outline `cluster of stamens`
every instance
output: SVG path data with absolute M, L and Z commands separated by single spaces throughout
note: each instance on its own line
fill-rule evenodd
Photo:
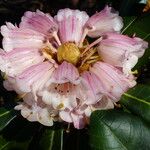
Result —
M 100 39 L 97 40 L 91 44 L 90 45 L 86 39 L 85 39 L 83 43 L 82 47 L 77 46 L 74 42 L 67 42 L 63 44 L 62 44 L 56 49 L 51 45 L 48 44 L 48 46 L 43 48 L 42 50 L 43 56 L 47 59 L 51 61 L 55 60 L 58 64 L 60 64 L 64 61 L 66 61 L 74 65 L 78 68 L 79 72 L 82 72 L 88 70 L 91 65 L 96 62 L 100 60 L 100 56 L 98 55 L 97 48 L 92 46 L 98 43 Z

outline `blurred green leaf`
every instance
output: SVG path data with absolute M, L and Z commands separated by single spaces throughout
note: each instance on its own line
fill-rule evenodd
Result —
M 6 140 L 3 136 L 0 136 L 0 150 L 27 150 L 29 142 L 30 141 L 18 142 L 14 141 L 10 141 Z
M 130 13 L 133 9 L 133 7 L 141 0 L 122 0 L 120 6 L 119 11 L 122 16 L 129 15 Z
M 133 36 L 133 34 L 137 34 L 135 35 L 137 36 L 148 41 L 149 43 L 150 41 L 150 27 L 149 29 L 150 25 L 150 13 L 149 15 L 138 17 L 133 16 L 131 17 L 125 17 L 123 18 L 124 22 L 124 27 L 122 31 L 123 34 L 126 34 L 130 36 Z
M 35 123 L 28 122 L 28 121 L 22 118 L 15 118 L 2 132 L 1 130 L 0 137 L 0 150 L 28 150 L 29 145 L 32 140 L 33 137 L 38 130 L 39 128 L 39 124 Z
M 150 129 L 146 123 L 141 120 L 142 119 L 133 115 L 122 111 L 114 110 L 102 110 L 100 111 L 96 111 L 91 115 L 90 126 L 90 141 L 91 149 L 94 150 L 149 150 L 150 148 L 150 141 L 149 143 L 150 135 Z
M 49 128 L 45 129 L 45 130 L 41 136 L 41 138 L 39 142 L 39 149 L 44 150 L 63 150 L 63 129 L 56 129 L 52 128 Z
M 144 119 L 150 123 L 150 86 L 142 85 L 138 85 L 128 91 L 127 93 L 124 93 L 121 99 L 120 103 L 123 105 L 129 110 L 137 115 L 141 116 Z
M 8 110 L 4 108 L 0 108 L 0 131 L 1 131 L 13 120 L 16 116 L 16 114 L 14 110 Z

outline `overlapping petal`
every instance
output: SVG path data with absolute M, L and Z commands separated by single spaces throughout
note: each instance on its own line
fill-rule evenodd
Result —
M 106 35 L 106 39 L 103 39 L 100 43 L 98 47 L 98 51 L 101 57 L 105 62 L 113 65 L 119 67 L 123 67 L 123 72 L 126 74 L 130 74 L 128 73 L 132 71 L 131 70 L 135 65 L 140 57 L 144 54 L 145 49 L 148 47 L 148 43 L 139 38 L 135 37 L 131 38 L 125 35 L 121 35 L 116 33 L 107 33 Z
M 65 61 L 55 70 L 55 71 L 52 77 L 51 82 L 56 83 L 62 84 L 63 83 L 70 82 L 74 84 L 78 84 L 80 82 L 79 73 L 76 67 L 70 63 L 69 63 Z
M 15 78 L 15 83 L 18 88 L 23 92 L 33 92 L 33 93 L 35 97 L 35 101 L 37 98 L 37 94 L 38 90 L 40 90 L 44 87 L 46 83 L 51 77 L 52 74 L 55 69 L 54 64 L 53 64 L 49 62 L 44 62 L 40 63 L 36 65 L 34 65 L 30 67 L 23 72 Z
M 130 88 L 134 86 L 135 86 L 136 83 L 133 76 L 132 75 L 129 77 L 124 76 L 122 72 L 118 69 L 110 65 L 103 62 L 98 62 L 94 64 L 93 67 L 90 68 L 90 71 L 96 74 L 99 78 L 103 84 L 105 90 L 110 94 L 108 95 L 114 102 L 119 101 L 119 100 L 122 94 L 128 90 Z
M 32 66 L 41 62 L 45 59 L 40 53 L 37 49 L 22 49 L 18 48 L 20 49 L 15 49 L 9 52 L 6 52 L 2 50 L 0 50 L 0 69 L 1 71 L 7 73 L 5 74 L 13 77 L 21 73 L 26 69 Z
M 45 42 L 45 37 L 40 33 L 30 29 L 24 28 L 18 28 L 17 26 L 13 26 L 12 23 L 10 28 L 10 23 L 6 23 L 8 24 L 2 26 L 1 29 L 1 34 L 2 34 L 4 38 L 3 39 L 3 47 L 5 51 L 12 51 L 13 49 L 20 48 L 41 48 L 43 45 L 44 40 Z
M 21 22 L 19 26 L 22 28 L 26 29 L 26 28 L 34 30 L 47 36 L 50 36 L 53 32 L 57 32 L 58 30 L 58 26 L 56 22 L 54 21 L 53 17 L 50 16 L 50 14 L 45 14 L 39 10 L 35 11 L 37 12 L 33 12 L 27 11 L 24 15 L 21 20 Z
M 58 11 L 57 16 L 56 14 L 55 18 L 58 24 L 59 28 L 59 34 L 60 38 L 63 43 L 68 42 L 73 42 L 78 43 L 80 40 L 82 35 L 83 29 L 84 24 L 85 24 L 89 17 L 88 16 L 86 13 L 87 12 L 83 12 L 78 10 L 73 10 L 66 8 L 68 9 L 63 9 Z
M 103 10 L 98 13 L 97 13 L 90 17 L 88 21 L 86 22 L 85 27 L 85 28 L 89 29 L 88 31 L 88 35 L 91 37 L 98 37 L 103 34 L 107 32 L 119 32 L 123 26 L 123 22 L 121 17 L 118 14 L 118 12 L 115 12 L 111 7 L 107 6 L 103 9 Z

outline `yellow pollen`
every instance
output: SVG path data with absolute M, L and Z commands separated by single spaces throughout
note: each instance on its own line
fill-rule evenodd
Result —
M 62 104 L 61 102 L 57 107 L 57 109 L 62 109 L 64 106 L 63 102 Z
M 138 74 L 138 70 L 133 70 L 135 71 L 131 71 L 132 74 Z
M 42 53 L 45 58 L 49 60 L 53 60 L 52 59 L 54 55 L 54 53 L 51 48 L 47 46 L 48 47 L 44 47 L 42 50 Z
M 58 49 L 57 54 L 57 58 L 59 62 L 61 62 L 66 61 L 75 65 L 76 65 L 80 58 L 80 51 L 78 47 L 73 43 L 69 42 L 62 44 Z

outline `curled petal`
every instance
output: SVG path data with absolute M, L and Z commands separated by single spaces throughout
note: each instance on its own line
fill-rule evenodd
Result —
M 85 119 L 83 115 L 79 115 L 77 114 L 71 113 L 71 115 L 73 122 L 75 128 L 80 129 L 84 128 L 85 126 Z
M 116 33 L 107 33 L 106 35 L 106 39 L 103 39 L 100 43 L 98 47 L 98 52 L 101 57 L 103 60 L 105 62 L 118 67 L 123 67 L 123 70 L 125 74 L 129 74 L 130 73 L 132 68 L 134 67 L 138 60 L 144 53 L 145 49 L 148 47 L 148 43 L 139 38 L 133 37 L 135 38 L 131 38 L 125 35 L 121 35 Z
M 39 122 L 44 125 L 47 126 L 52 126 L 53 124 L 53 119 L 50 114 L 47 108 L 43 108 L 39 110 L 38 113 L 37 117 Z
M 72 123 L 72 118 L 70 112 L 71 111 L 60 111 L 59 115 L 61 119 L 69 123 Z
M 78 84 L 80 81 L 79 77 L 79 73 L 76 67 L 73 65 L 65 61 L 55 70 L 55 71 L 53 75 L 52 80 L 51 82 L 56 83 L 63 83 L 70 82 L 74 84 Z
M 43 61 L 44 59 L 43 55 L 42 57 L 41 55 L 37 49 L 15 49 L 9 52 L 7 52 L 7 53 L 2 50 L 0 52 L 0 69 L 1 71 L 7 73 L 5 74 L 13 77 L 21 73 L 26 69 L 33 65 L 37 64 Z
M 86 23 L 85 26 L 85 28 L 89 29 L 88 35 L 91 37 L 97 37 L 101 35 L 106 32 L 112 32 L 116 31 L 116 32 L 120 31 L 123 26 L 123 22 L 121 17 L 119 15 L 118 17 L 118 12 L 112 11 L 112 8 L 107 6 L 100 12 L 95 14 L 91 17 L 89 19 Z
M 90 68 L 90 71 L 96 74 L 99 78 L 103 84 L 106 91 L 109 95 L 108 95 L 114 102 L 119 101 L 120 98 L 122 94 L 128 90 L 130 88 L 134 86 L 135 86 L 136 83 L 133 77 L 134 76 L 127 77 L 124 75 L 123 74 L 121 71 L 110 65 L 102 62 L 98 62 L 94 64 L 92 68 Z
M 43 36 L 44 35 L 33 30 L 24 28 L 19 28 L 14 26 L 14 28 L 10 27 L 7 22 L 7 25 L 5 25 L 1 26 L 1 34 L 2 34 L 4 38 L 3 39 L 3 47 L 5 51 L 12 51 L 13 49 L 20 48 L 41 48 L 43 45 L 44 40 L 45 42 L 45 37 Z
M 37 112 L 28 106 L 29 105 L 23 104 L 19 104 L 21 105 L 17 105 L 15 108 L 15 110 L 21 110 L 21 115 L 28 120 L 32 122 L 38 121 L 37 120 Z
M 44 107 L 46 108 L 43 108 L 35 104 L 31 106 L 26 104 L 27 103 L 22 103 L 18 105 L 14 108 L 17 110 L 21 110 L 21 115 L 28 120 L 32 122 L 38 121 L 40 123 L 46 126 L 52 126 L 53 124 L 53 116 L 52 118 L 50 112 L 51 112 L 50 108 L 48 112 L 48 108 Z
M 76 97 L 77 88 L 73 85 L 70 83 L 64 83 L 62 84 L 52 84 L 50 85 L 44 90 L 40 93 L 38 93 L 42 96 L 42 100 L 45 104 L 49 105 L 52 105 L 53 107 L 54 108 L 60 110 L 68 109 L 70 110 L 74 109 L 77 105 L 77 99 L 76 101 L 77 95 Z
M 78 43 L 81 38 L 83 27 L 86 22 L 88 19 L 89 18 L 87 14 L 85 13 L 87 12 L 83 12 L 78 10 L 73 10 L 66 8 L 68 9 L 63 9 L 58 11 L 57 16 L 56 14 L 55 18 L 58 23 L 59 29 L 59 33 L 61 40 L 63 43 L 68 42 L 73 42 Z
M 37 12 L 33 12 L 27 11 L 22 18 L 22 20 L 20 24 L 21 29 L 22 28 L 26 28 L 34 30 L 39 32 L 43 34 L 48 36 L 49 35 L 54 32 L 57 32 L 58 30 L 58 26 L 56 22 L 54 20 L 49 14 L 45 14 L 39 10 L 35 11 Z
M 95 110 L 99 110 L 112 109 L 114 108 L 114 104 L 112 100 L 109 98 L 105 96 L 99 101 L 99 102 L 93 105 L 92 104 L 92 109 Z

